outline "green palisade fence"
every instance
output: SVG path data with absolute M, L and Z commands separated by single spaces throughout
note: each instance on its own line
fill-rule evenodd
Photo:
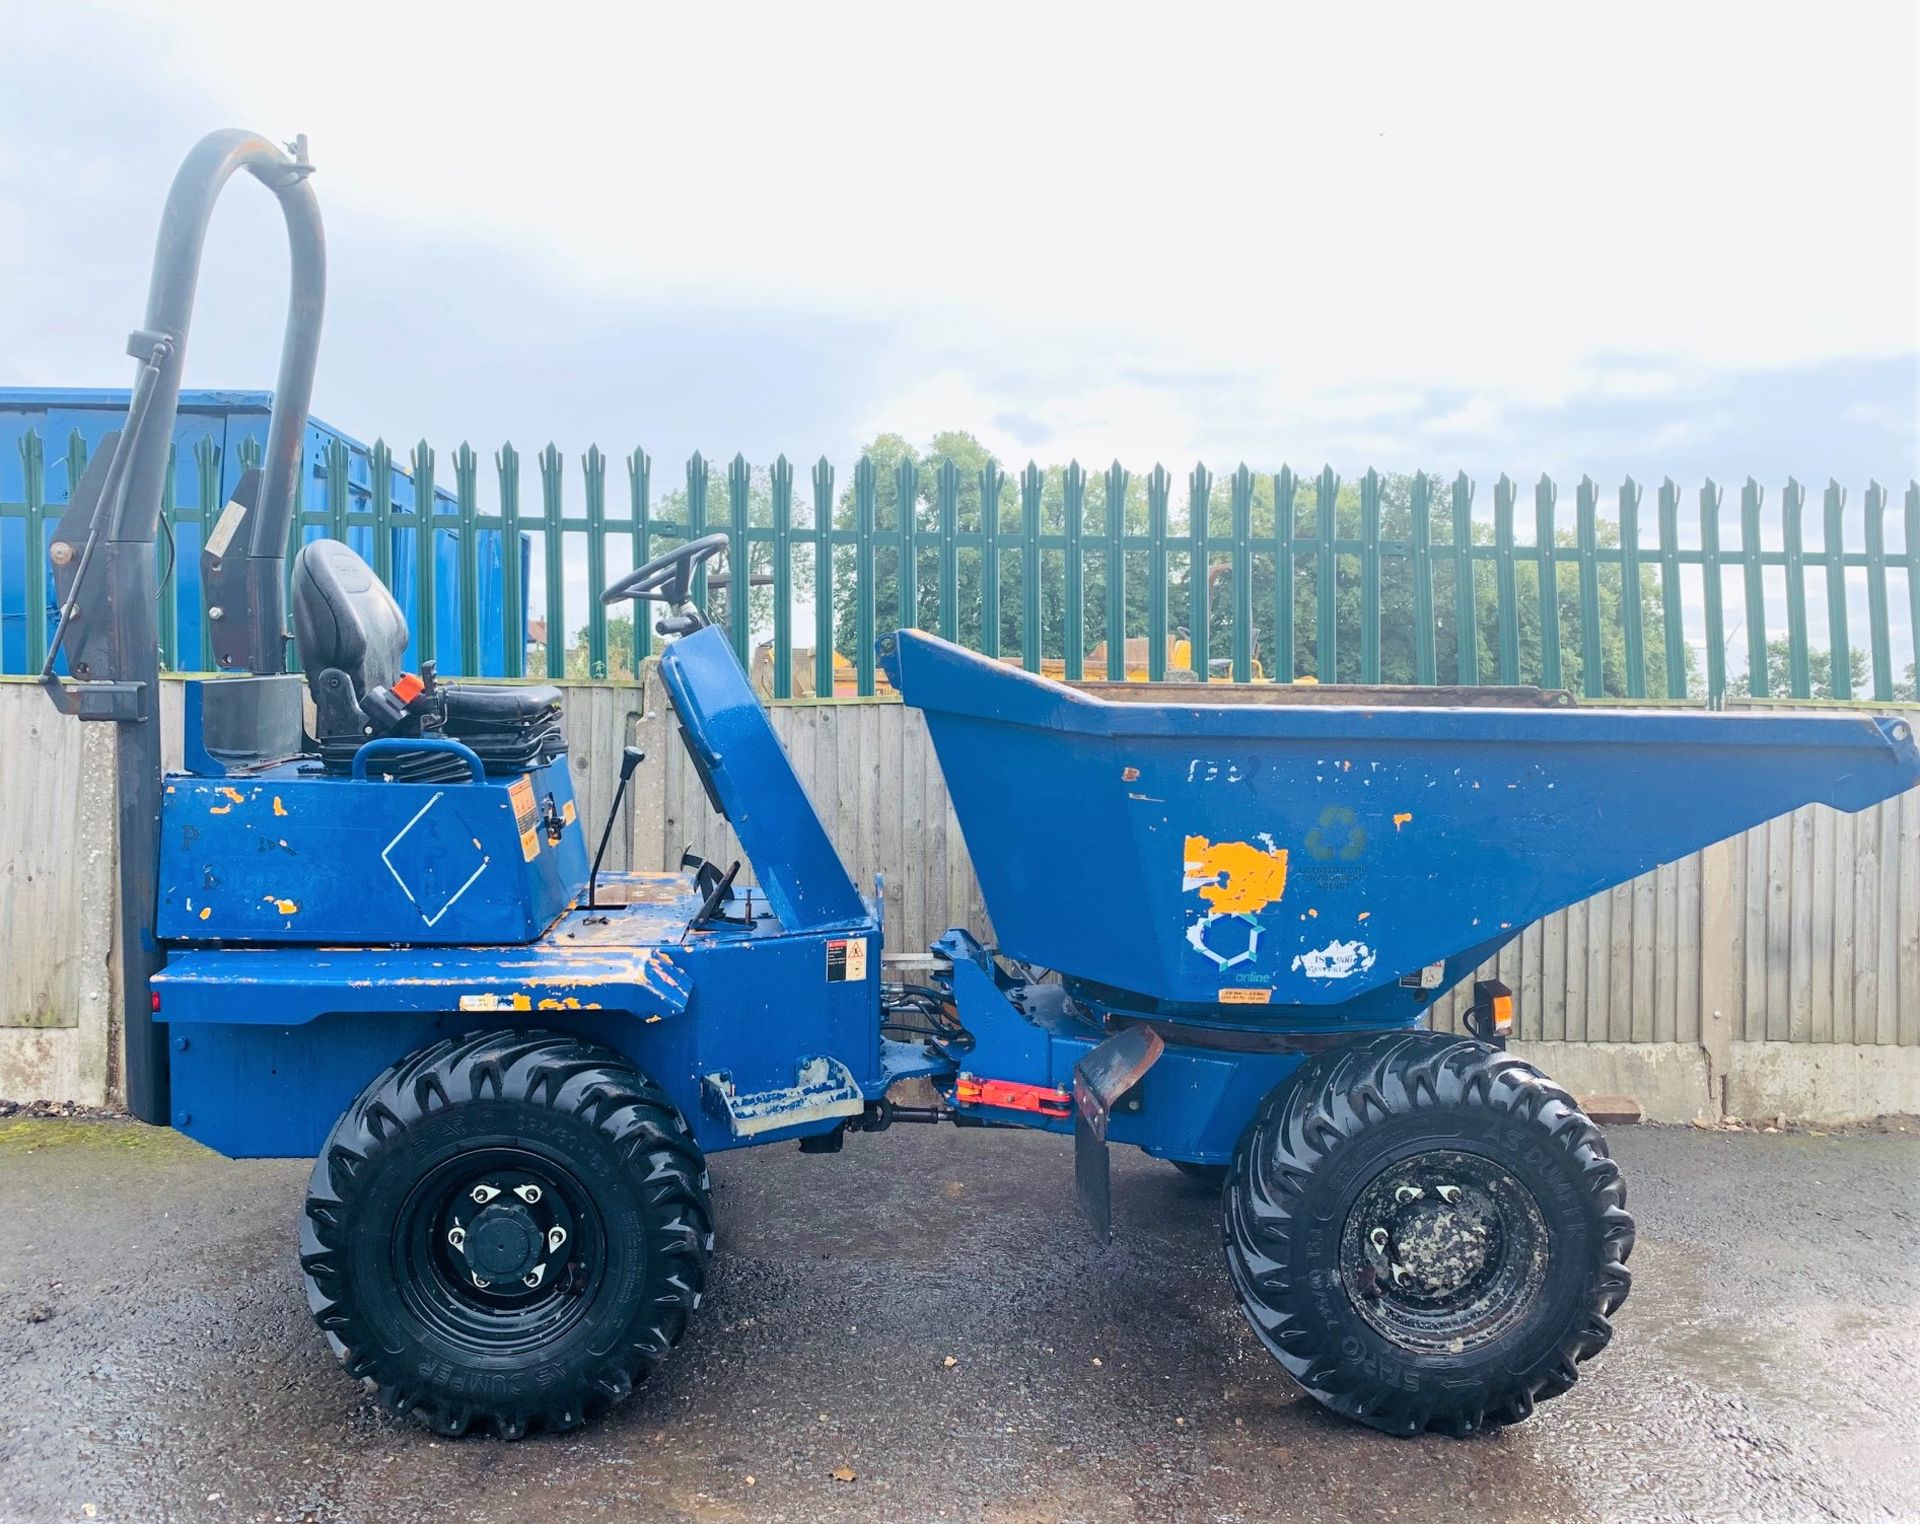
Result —
M 1849 699 L 1914 702 L 1914 628 L 1920 625 L 1920 483 L 1897 506 L 1877 481 L 1853 500 L 1836 480 L 1821 490 L 1809 544 L 1807 487 L 1789 478 L 1775 499 L 1752 477 L 1732 493 L 1710 480 L 1691 490 L 1663 480 L 1644 516 L 1642 484 L 1579 481 L 1568 495 L 1544 475 L 1533 485 L 1530 522 L 1521 524 L 1520 486 L 1504 474 L 1492 484 L 1490 517 L 1475 518 L 1478 485 L 1464 476 L 1400 475 L 1190 470 L 1182 494 L 1168 469 L 1005 468 L 982 455 L 862 457 L 846 472 L 821 457 L 798 486 L 786 456 L 759 468 L 738 454 L 718 468 L 696 452 L 672 492 L 659 493 L 646 451 L 625 453 L 626 502 L 609 496 L 608 457 L 596 446 L 573 460 L 551 444 L 537 454 L 538 507 L 527 511 L 520 453 L 502 444 L 490 475 L 464 442 L 449 460 L 455 511 L 436 514 L 431 534 L 457 547 L 456 628 L 445 628 L 420 514 L 395 502 L 395 473 L 411 474 L 414 503 L 433 502 L 437 454 L 424 439 L 399 461 L 383 441 L 369 451 L 369 491 L 349 490 L 347 450 L 336 442 L 317 469 L 289 549 L 311 534 L 370 530 L 374 570 L 391 578 L 397 546 L 412 537 L 418 651 L 479 668 L 482 621 L 498 624 L 507 677 L 592 678 L 628 676 L 658 647 L 647 616 L 601 606 L 594 592 L 617 572 L 690 537 L 720 529 L 729 539 L 728 575 L 706 603 L 769 698 L 875 694 L 874 634 L 908 622 L 998 658 L 1069 679 L 1566 685 L 1588 700 Z M 8 672 L 38 670 L 56 617 L 49 598 L 23 597 L 64 503 L 49 500 L 48 442 L 29 432 L 19 440 L 19 500 L 0 502 L 0 521 L 23 521 L 0 538 L 0 570 Z M 188 471 L 168 474 L 165 524 L 205 524 L 219 511 L 220 451 L 202 439 Z M 500 608 L 482 607 L 477 569 L 480 536 L 527 537 L 536 553 L 531 619 L 518 555 L 503 556 Z M 192 669 L 211 661 L 203 617 L 164 599 L 159 633 L 168 666 Z M 64 480 L 80 476 L 87 449 L 77 434 L 64 445 Z M 174 482 L 197 482 L 197 501 L 178 502 Z

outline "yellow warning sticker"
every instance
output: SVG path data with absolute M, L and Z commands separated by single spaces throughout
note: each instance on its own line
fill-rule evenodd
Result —
M 512 801 L 524 859 L 529 862 L 537 858 L 540 850 L 537 827 L 538 813 L 532 782 L 522 775 L 510 785 L 509 793 Z
M 1265 988 L 1236 987 L 1219 988 L 1218 997 L 1220 1003 L 1232 1005 L 1265 1005 L 1271 1003 L 1272 990 Z

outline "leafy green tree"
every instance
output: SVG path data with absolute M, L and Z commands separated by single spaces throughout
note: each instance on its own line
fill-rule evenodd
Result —
M 1769 640 L 1767 648 L 1767 680 L 1769 697 L 1793 697 L 1790 642 L 1785 636 Z M 1809 698 L 1833 698 L 1832 653 L 1828 648 L 1808 649 Z M 1849 672 L 1852 694 L 1856 697 L 1871 696 L 1870 655 L 1863 647 L 1849 647 Z M 1748 675 L 1744 673 L 1728 679 L 1729 696 L 1745 697 L 1752 693 Z M 1895 698 L 1904 696 L 1896 685 Z

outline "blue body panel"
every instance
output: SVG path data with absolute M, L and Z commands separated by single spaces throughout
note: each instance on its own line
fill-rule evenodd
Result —
M 174 1044 L 172 1067 L 176 1126 L 210 1147 L 232 1156 L 298 1156 L 316 1152 L 336 1117 L 379 1070 L 438 1037 L 489 1027 L 541 1026 L 581 1032 L 629 1056 L 668 1091 L 708 1152 L 824 1131 L 838 1122 L 820 1117 L 750 1135 L 736 1133 L 706 1077 L 721 1074 L 742 1093 L 788 1091 L 807 1060 L 829 1056 L 851 1073 L 863 1100 L 877 1098 L 897 1077 L 938 1067 L 907 1045 L 882 1042 L 877 1019 L 880 963 L 877 926 L 863 928 L 871 952 L 861 978 L 845 977 L 847 933 L 789 933 L 770 914 L 687 933 L 701 899 L 687 874 L 603 874 L 603 891 L 633 904 L 570 911 L 537 943 L 515 948 L 211 948 L 175 953 L 155 983 Z
M 565 757 L 526 774 L 481 782 L 406 784 L 323 776 L 312 762 L 282 764 L 231 776 L 167 775 L 163 796 L 158 935 L 171 942 L 429 944 L 525 943 L 540 935 L 564 911 L 588 877 L 585 826 L 578 818 Z M 546 825 L 549 818 L 560 825 L 556 841 Z
M 1059 971 L 1093 1001 L 1212 1022 L 1284 1030 L 1411 1022 L 1430 997 L 1400 987 L 1400 977 L 1440 962 L 1450 984 L 1539 917 L 1807 802 L 1858 811 L 1920 783 L 1920 755 L 1906 721 L 1872 716 L 1108 703 L 1029 675 L 913 630 L 883 640 L 882 664 L 908 703 L 923 709 L 1003 953 Z
M 667 1090 L 708 1152 L 832 1131 L 901 1078 L 946 1068 L 917 1045 L 882 1040 L 880 1021 L 881 928 L 876 912 L 855 891 L 724 637 L 714 629 L 674 643 L 661 663 L 691 752 L 755 863 L 760 889 L 734 892 L 696 929 L 705 896 L 687 872 L 602 874 L 597 907 L 582 909 L 589 857 L 565 759 L 515 777 L 427 785 L 324 776 L 310 760 L 243 771 L 169 774 L 164 795 L 160 932 L 171 948 L 154 986 L 171 1039 L 175 1125 L 211 1147 L 236 1157 L 313 1154 L 337 1117 L 380 1070 L 439 1037 L 489 1027 L 553 1027 L 581 1032 L 626 1054 Z M 190 701 L 186 755 L 203 757 Z

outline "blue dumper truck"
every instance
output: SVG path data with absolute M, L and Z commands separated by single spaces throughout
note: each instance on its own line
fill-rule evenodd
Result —
M 657 604 L 662 676 L 688 757 L 752 866 L 687 859 L 676 872 L 598 871 L 607 833 L 578 815 L 557 689 L 446 680 L 409 664 L 405 616 L 352 546 L 318 537 L 285 566 L 323 305 L 324 247 L 305 149 L 230 130 L 195 147 L 168 197 L 125 424 L 96 451 L 48 547 L 61 614 L 42 682 L 63 713 L 116 728 L 128 1104 L 229 1156 L 312 1156 L 298 1255 L 312 1316 L 347 1372 L 446 1434 L 574 1427 L 630 1394 L 688 1329 L 700 1306 L 718 1225 L 705 1160 L 723 1150 L 790 1142 L 817 1151 L 905 1122 L 1042 1129 L 1069 1138 L 1079 1199 L 1096 1234 L 1112 1233 L 1109 1149 L 1124 1144 L 1218 1180 L 1224 1259 L 1254 1333 L 1306 1392 L 1336 1412 L 1390 1433 L 1467 1432 L 1523 1419 L 1608 1343 L 1635 1231 L 1607 1142 L 1565 1089 L 1503 1050 L 1514 996 L 1495 982 L 1476 985 L 1470 1037 L 1427 1030 L 1432 1003 L 1543 914 L 1808 801 L 1856 811 L 1916 784 L 1920 757 L 1906 721 L 1860 714 L 1747 716 L 1524 707 L 1210 705 L 1155 690 L 1115 703 L 1006 667 L 910 628 L 881 637 L 877 656 L 904 702 L 923 710 L 998 940 L 949 931 L 914 983 L 886 977 L 879 907 L 847 875 L 728 642 L 697 601 L 697 571 L 727 540 L 696 537 L 616 579 L 601 596 Z M 156 695 L 155 538 L 202 238 L 221 186 L 243 170 L 276 194 L 290 233 L 292 289 L 274 411 L 259 466 L 239 475 L 200 552 L 203 596 L 219 603 L 211 673 L 188 685 L 182 770 L 162 771 Z

